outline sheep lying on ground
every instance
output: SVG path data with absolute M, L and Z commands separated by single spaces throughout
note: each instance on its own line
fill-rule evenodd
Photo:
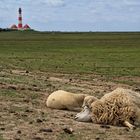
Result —
M 87 118 L 91 117 L 93 123 L 103 124 L 116 125 L 123 125 L 128 127 L 131 129 L 135 128 L 134 127 L 134 125 L 135 121 L 138 125 L 140 122 L 140 94 L 128 89 L 118 88 L 117 89 L 105 95 L 100 99 L 98 101 L 98 99 L 89 105 L 89 108 L 87 108 L 82 112 L 80 117 L 80 113 L 76 115 L 75 119 L 78 121 L 81 121 L 81 116 L 83 116 L 83 113 L 87 113 L 87 115 L 84 114 L 85 118 L 82 119 L 87 120 Z
M 93 96 L 86 96 L 84 99 L 83 105 L 82 106 L 83 110 L 79 113 L 76 115 L 75 119 L 77 120 L 78 118 L 78 121 L 83 122 L 91 122 L 92 120 L 91 121 L 90 111 L 89 106 L 90 108 L 91 103 L 97 100 L 97 98 Z
M 91 115 L 90 108 L 86 106 L 84 106 L 83 110 L 75 116 L 75 120 L 79 121 L 80 122 L 92 122 L 91 117 Z
M 76 94 L 68 92 L 61 90 L 59 90 L 54 92 L 50 95 L 49 96 L 46 102 L 47 107 L 57 109 L 65 109 L 75 111 L 79 111 L 82 106 L 84 99 L 87 95 L 83 94 Z

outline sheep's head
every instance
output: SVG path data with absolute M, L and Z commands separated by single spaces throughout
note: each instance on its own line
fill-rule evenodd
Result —
M 91 105 L 95 100 L 96 102 L 97 98 L 93 96 L 86 96 L 84 99 L 84 101 L 82 107 L 84 108 L 86 105 L 89 109 Z
M 81 122 L 91 122 L 90 110 L 86 105 L 83 110 L 75 116 L 75 120 Z

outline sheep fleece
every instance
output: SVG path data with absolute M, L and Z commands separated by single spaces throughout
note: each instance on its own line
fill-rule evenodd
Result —
M 121 124 L 125 121 L 134 121 L 138 118 L 140 109 L 140 94 L 128 89 L 118 88 L 117 89 L 105 95 L 99 100 L 96 101 L 91 104 L 91 114 L 92 120 L 94 123 L 105 124 L 117 125 Z

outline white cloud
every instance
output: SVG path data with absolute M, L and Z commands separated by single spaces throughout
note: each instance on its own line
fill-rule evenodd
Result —
M 20 6 L 23 10 L 23 18 L 25 23 L 34 24 L 39 28 L 43 28 L 40 26 L 44 25 L 44 31 L 48 26 L 56 29 L 66 27 L 69 25 L 68 28 L 70 27 L 74 28 L 76 24 L 77 26 L 82 28 L 86 23 L 87 24 L 87 28 L 98 24 L 100 27 L 100 25 L 104 26 L 104 23 L 116 24 L 122 26 L 121 24 L 125 24 L 134 22 L 139 23 L 140 23 L 140 7 L 139 9 L 140 4 L 140 0 L 35 0 L 37 1 L 29 0 L 0 0 L 0 19 L 2 19 L 0 23 L 1 27 L 1 23 L 9 25 L 15 22 L 16 21 L 17 23 L 17 18 L 18 14 L 17 11 Z M 134 26 L 130 24 L 132 28 Z M 62 26 L 59 28 L 58 26 Z
M 27 6 L 36 5 L 40 6 L 41 5 L 52 6 L 56 6 L 54 7 L 59 6 L 60 6 L 64 5 L 65 1 L 66 0 L 35 0 L 37 1 L 29 0 L 0 0 L 0 6 L 1 4 L 4 8 L 4 5 L 6 8 L 6 5 L 12 5 L 10 6 L 19 5 L 26 5 Z
M 123 0 L 125 4 L 133 6 L 137 6 L 136 5 L 140 6 L 140 0 Z
M 64 0 L 46 0 L 44 1 L 47 5 L 48 4 L 51 6 L 59 6 L 64 5 Z

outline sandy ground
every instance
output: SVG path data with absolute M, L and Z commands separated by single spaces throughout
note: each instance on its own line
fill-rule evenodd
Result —
M 45 106 L 45 102 L 49 94 L 56 90 L 60 89 L 76 93 L 83 93 L 93 95 L 99 98 L 118 87 L 122 87 L 132 89 L 140 93 L 140 77 L 121 77 L 107 78 L 103 76 L 99 75 L 89 74 L 66 74 L 54 73 L 38 72 L 34 72 L 14 70 L 2 70 L 0 73 L 0 134 L 4 140 L 136 140 L 140 139 L 140 127 L 133 131 L 131 131 L 124 127 L 106 126 L 90 123 L 86 123 L 76 122 L 73 117 L 78 113 L 64 110 L 58 110 L 50 109 Z

